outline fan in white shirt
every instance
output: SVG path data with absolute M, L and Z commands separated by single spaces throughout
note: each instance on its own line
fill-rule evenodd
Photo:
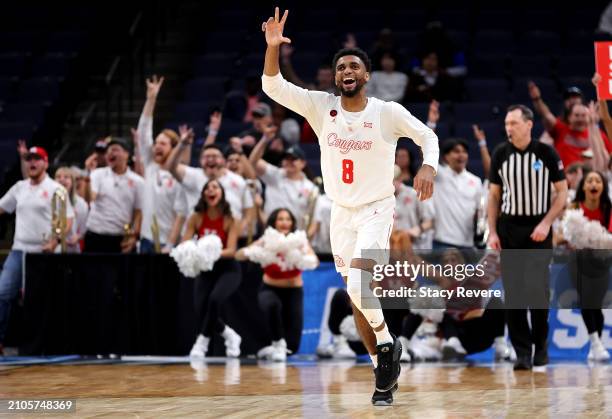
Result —
M 137 239 L 140 234 L 142 218 L 142 204 L 144 192 L 144 181 L 142 177 L 130 170 L 127 164 L 129 158 L 130 148 L 125 140 L 118 138 L 113 138 L 109 144 L 106 154 L 108 163 L 107 167 L 95 169 L 90 175 L 92 196 L 91 207 L 87 223 L 87 231 L 85 237 L 85 252 L 115 252 L 129 253 L 135 250 Z
M 153 253 L 155 246 L 155 239 L 153 229 L 155 220 L 159 229 L 158 239 L 162 252 L 168 252 L 174 243 L 168 243 L 172 228 L 177 216 L 174 210 L 174 203 L 178 198 L 181 186 L 164 167 L 173 148 L 178 144 L 179 136 L 174 130 L 164 129 L 153 140 L 153 119 L 157 98 L 164 80 L 154 75 L 151 79 L 146 79 L 146 101 L 140 118 L 136 135 L 139 146 L 140 156 L 143 166 L 144 188 L 140 253 Z M 190 150 L 186 149 L 180 159 L 187 162 L 190 156 Z
M 394 242 L 400 250 L 404 251 L 409 249 L 411 244 L 413 249 L 431 249 L 432 245 L 434 221 L 434 206 L 432 200 L 424 201 L 419 200 L 416 192 L 413 188 L 402 183 L 400 179 L 402 174 L 399 166 L 396 166 L 394 184 L 396 201 L 393 232 L 391 238 L 392 248 L 394 248 Z
M 24 253 L 51 252 L 58 246 L 58 238 L 52 235 L 52 200 L 55 193 L 59 190 L 66 194 L 65 188 L 49 177 L 46 172 L 48 165 L 48 153 L 40 147 L 32 147 L 24 154 L 25 166 L 28 178 L 17 182 L 0 200 L 0 214 L 16 212 L 15 231 L 13 245 L 0 273 L 0 356 L 2 352 L 2 345 L 7 326 L 12 301 L 17 297 L 19 289 L 22 287 L 23 261 Z M 69 234 L 74 218 L 74 211 L 69 199 L 66 206 L 67 225 L 64 233 Z
M 384 53 L 381 58 L 381 65 L 382 71 L 373 71 L 367 89 L 368 94 L 379 99 L 386 101 L 402 102 L 408 81 L 408 76 L 404 73 L 395 70 L 396 66 L 396 61 L 391 53 Z
M 308 236 L 311 241 L 313 249 L 318 253 L 328 254 L 332 254 L 330 238 L 330 227 L 332 203 L 328 196 L 323 193 L 318 196 L 314 211 L 313 220 L 308 232 Z
M 466 170 L 468 159 L 468 146 L 464 139 L 447 139 L 442 146 L 444 164 L 440 165 L 436 182 L 437 191 L 434 196 L 435 216 L 436 216 L 434 242 L 434 248 L 461 247 L 474 247 L 474 224 L 482 193 L 482 182 L 480 178 Z

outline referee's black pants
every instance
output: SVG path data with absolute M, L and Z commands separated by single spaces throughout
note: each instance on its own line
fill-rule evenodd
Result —
M 548 325 L 548 305 L 550 296 L 549 281 L 549 269 L 552 253 L 552 229 L 545 241 L 539 242 L 534 241 L 529 237 L 541 219 L 528 220 L 524 218 L 517 220 L 502 216 L 498 222 L 497 230 L 502 249 L 501 256 L 501 268 L 506 308 L 506 315 L 510 338 L 518 357 L 531 359 L 533 344 L 536 352 L 547 350 Z M 526 316 L 529 309 L 531 324 L 531 330 Z

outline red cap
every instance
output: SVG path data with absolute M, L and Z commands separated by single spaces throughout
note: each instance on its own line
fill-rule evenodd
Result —
M 28 149 L 28 155 L 36 155 L 43 159 L 44 161 L 48 162 L 48 154 L 45 149 L 41 147 L 34 146 Z

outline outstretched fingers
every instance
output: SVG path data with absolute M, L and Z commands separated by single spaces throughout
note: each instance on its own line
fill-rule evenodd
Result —
M 284 25 L 286 21 L 289 11 L 288 8 L 284 13 L 280 22 L 282 26 L 283 25 Z M 277 9 L 278 11 L 278 8 Z

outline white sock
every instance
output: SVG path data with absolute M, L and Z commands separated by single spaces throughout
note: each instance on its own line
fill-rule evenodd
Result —
M 377 362 L 377 356 L 375 353 L 374 355 L 370 354 L 369 355 L 372 361 L 372 363 L 375 369 L 376 368 L 377 368 L 378 363 Z
M 494 341 L 495 344 L 506 344 L 506 341 L 505 336 L 499 336 L 495 338 Z
M 385 324 L 383 329 L 380 331 L 374 331 L 375 335 L 376 335 L 377 345 L 379 345 L 387 343 L 391 343 L 393 342 L 393 338 L 389 332 L 387 325 Z
M 384 317 L 381 307 L 379 299 L 374 295 L 369 286 L 371 284 L 373 275 L 367 271 L 355 268 L 350 268 L 347 281 L 347 291 L 353 303 L 365 317 L 369 324 L 373 329 L 378 327 L 385 322 Z M 392 338 L 386 327 L 380 332 L 375 332 L 377 339 L 377 344 L 392 342 Z
M 590 333 L 589 337 L 591 344 L 595 344 L 599 342 L 600 340 L 599 336 L 597 332 L 595 332 L 591 334 Z

